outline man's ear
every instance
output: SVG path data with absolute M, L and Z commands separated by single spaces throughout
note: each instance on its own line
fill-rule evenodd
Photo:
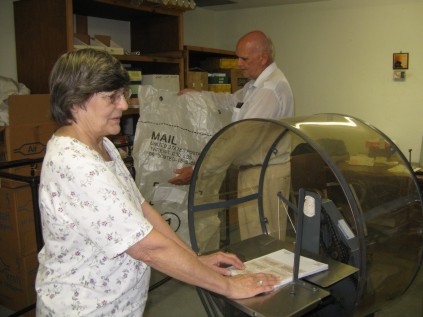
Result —
M 267 54 L 263 52 L 262 54 L 261 52 L 260 61 L 262 66 L 264 66 L 268 64 L 269 58 L 268 54 Z

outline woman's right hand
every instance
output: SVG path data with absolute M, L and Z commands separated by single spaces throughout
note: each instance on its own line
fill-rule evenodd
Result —
M 274 288 L 281 280 L 275 276 L 271 274 L 263 273 L 258 273 L 256 274 L 242 274 L 229 277 L 230 281 L 229 294 L 225 295 L 229 298 L 234 299 L 240 299 L 252 297 L 262 293 L 271 292 Z

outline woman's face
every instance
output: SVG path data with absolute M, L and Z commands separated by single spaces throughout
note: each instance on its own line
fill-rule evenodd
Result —
M 75 107 L 74 112 L 74 116 L 78 125 L 88 133 L 97 138 L 112 135 L 117 135 L 120 131 L 120 121 L 122 114 L 128 107 L 126 99 L 128 96 L 128 91 L 123 88 L 115 91 L 95 93 L 86 103 L 84 108 L 79 107 Z

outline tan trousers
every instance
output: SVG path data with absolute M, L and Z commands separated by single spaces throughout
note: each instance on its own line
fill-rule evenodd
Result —
M 281 203 L 276 193 L 281 192 L 284 197 L 289 198 L 290 184 L 290 163 L 288 162 L 283 164 L 269 165 L 266 171 L 263 187 L 263 204 L 264 216 L 268 219 L 267 227 L 268 233 L 273 237 L 284 240 L 287 223 L 287 213 L 285 204 Z M 257 200 L 238 205 L 238 215 L 241 239 L 242 240 L 262 234 L 263 232 L 260 225 Z M 259 178 L 261 170 L 261 166 L 240 170 L 238 180 L 238 193 L 239 197 L 255 193 L 258 191 Z

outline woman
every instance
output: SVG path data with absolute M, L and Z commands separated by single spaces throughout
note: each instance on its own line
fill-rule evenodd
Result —
M 43 163 L 39 193 L 45 245 L 39 254 L 39 268 L 36 281 L 37 299 L 37 316 L 142 316 L 146 302 L 150 273 L 150 266 L 170 276 L 231 298 L 243 298 L 270 291 L 278 281 L 273 275 L 263 274 L 228 277 L 229 270 L 218 266 L 222 263 L 243 269 L 243 264 L 236 256 L 219 252 L 212 255 L 198 257 L 171 229 L 158 213 L 143 198 L 114 146 L 106 136 L 120 133 L 120 119 L 127 106 L 129 77 L 120 62 L 107 53 L 90 49 L 68 52 L 56 62 L 50 77 L 50 96 L 52 116 L 60 127 L 48 142 L 47 150 Z

